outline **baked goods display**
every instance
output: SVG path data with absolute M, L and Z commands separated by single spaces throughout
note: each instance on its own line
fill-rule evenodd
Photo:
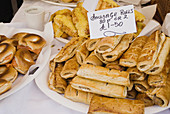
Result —
M 150 36 L 146 36 L 136 37 L 140 32 L 144 26 L 143 22 L 145 18 L 142 14 L 135 10 L 135 16 L 138 28 L 138 32 L 129 34 L 113 36 L 106 37 L 98 39 L 90 39 L 89 36 L 90 34 L 87 35 L 87 24 L 85 20 L 87 15 L 84 15 L 83 10 L 82 5 L 80 9 L 73 9 L 72 15 L 69 14 L 67 22 L 70 23 L 70 28 L 70 32 L 77 30 L 75 37 L 72 33 L 72 38 L 60 51 L 50 62 L 50 67 L 51 71 L 49 77 L 48 84 L 49 88 L 57 92 L 58 87 L 57 86 L 59 81 L 64 80 L 59 84 L 63 84 L 62 88 L 62 92 L 57 93 L 63 93 L 64 97 L 76 102 L 81 102 L 89 105 L 89 114 L 94 113 L 125 113 L 134 114 L 138 113 L 143 114 L 144 112 L 144 108 L 149 106 L 158 105 L 162 107 L 167 107 L 169 103 L 170 97 L 170 81 L 170 67 L 169 63 L 170 55 L 170 38 L 165 36 L 165 34 L 158 31 L 153 32 Z M 120 6 L 111 0 L 99 0 L 96 10 L 106 9 Z M 79 21 L 85 21 L 81 32 L 79 29 L 79 22 L 71 22 L 70 18 L 76 19 L 81 18 Z M 51 17 L 51 21 L 56 24 L 57 24 L 55 20 L 58 18 L 57 13 L 65 11 L 64 10 L 60 10 L 56 12 L 56 16 Z M 68 32 L 58 26 L 60 30 L 70 36 Z M 57 67 L 62 63 L 63 68 L 57 71 Z M 80 13 L 78 18 L 75 13 Z M 67 17 L 65 13 L 60 15 Z M 56 77 L 60 77 L 58 81 Z M 132 100 L 124 98 L 130 98 L 134 100 Z M 57 73 L 57 76 L 53 75 Z M 68 29 L 68 27 L 63 27 Z M 79 7 L 80 3 L 77 7 Z
M 26 74 L 29 69 L 31 65 L 35 64 L 35 62 L 40 52 L 46 43 L 46 41 L 40 36 L 35 34 L 27 33 L 20 32 L 15 34 L 10 38 L 5 37 L 7 36 L 2 35 L 0 36 L 1 40 L 0 45 L 0 94 L 1 94 L 7 91 L 11 88 L 13 83 L 17 78 L 19 74 Z

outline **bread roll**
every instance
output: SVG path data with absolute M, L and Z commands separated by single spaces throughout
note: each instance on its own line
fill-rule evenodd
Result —
M 77 75 L 81 77 L 90 79 L 104 82 L 109 83 L 121 85 L 127 86 L 130 85 L 129 75 L 128 72 L 124 71 L 122 71 L 111 69 L 111 70 L 107 68 L 100 66 L 96 66 L 88 64 L 83 64 L 85 65 L 82 65 L 79 69 L 77 73 Z
M 111 97 L 124 98 L 126 97 L 127 93 L 127 88 L 124 86 L 111 84 L 109 83 L 103 82 L 87 79 L 77 76 L 71 81 L 71 86 L 76 89 L 81 90 L 87 92 L 95 93 L 98 94 Z
M 72 87 L 70 86 L 72 85 L 68 85 L 65 91 L 64 96 L 65 97 L 75 102 L 79 102 L 87 104 L 90 104 L 91 98 L 92 98 L 94 94 L 92 93 L 86 92 L 79 90 L 75 89 Z
M 100 96 L 95 95 L 92 99 L 90 104 L 88 114 L 144 114 L 144 103 L 142 101 L 138 100 L 122 99 L 117 99 L 111 98 Z

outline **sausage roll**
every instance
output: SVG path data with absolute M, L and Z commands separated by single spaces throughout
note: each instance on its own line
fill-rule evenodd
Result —
M 147 75 L 143 72 L 141 72 L 135 67 L 130 67 L 132 68 L 128 68 L 127 71 L 128 73 L 129 71 L 130 80 L 137 80 L 141 81 L 145 79 Z

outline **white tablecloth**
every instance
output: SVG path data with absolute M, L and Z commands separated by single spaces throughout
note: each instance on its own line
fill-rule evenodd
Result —
M 36 85 L 34 79 L 33 81 L 23 88 L 17 92 L 6 98 L 2 100 L 0 100 L 0 114 L 55 114 L 81 114 L 81 113 L 70 109 L 61 105 L 47 97 L 44 93 L 40 91 L 40 90 Z M 23 10 L 27 7 L 31 5 L 37 5 L 42 6 L 46 9 L 48 10 L 51 8 L 58 8 L 58 6 L 56 6 L 50 5 L 40 1 L 25 1 L 12 20 L 11 23 L 20 22 L 26 23 L 25 22 Z M 164 111 L 157 114 L 170 114 L 170 110 L 166 110 Z

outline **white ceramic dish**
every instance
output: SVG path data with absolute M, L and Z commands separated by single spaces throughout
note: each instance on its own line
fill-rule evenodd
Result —
M 41 32 L 36 30 L 30 29 L 19 28 L 16 26 L 21 26 L 23 25 L 19 23 L 15 24 L 2 24 L 4 23 L 0 24 L 0 34 L 3 35 L 7 36 L 9 38 L 16 33 L 23 32 L 32 33 L 37 34 L 41 36 L 46 40 L 46 44 L 41 51 L 39 55 L 38 59 L 37 59 L 35 64 L 31 66 L 27 73 L 24 75 L 19 74 L 17 78 L 13 84 L 12 83 L 12 88 L 6 92 L 0 95 L 0 100 L 3 99 L 16 92 L 25 86 L 35 78 L 43 69 L 48 62 L 51 53 L 51 49 L 49 44 L 50 44 L 53 38 L 53 33 L 48 31 L 52 31 L 52 24 L 50 23 L 47 24 L 45 28 L 44 32 Z M 37 69 L 34 73 L 30 73 L 35 69 Z
M 72 7 L 76 7 L 77 5 L 77 3 L 66 3 L 62 2 L 59 0 L 40 0 L 46 3 L 60 6 Z
M 59 94 L 56 92 L 48 88 L 48 76 L 50 72 L 49 65 L 50 64 L 48 64 L 44 67 L 43 72 L 41 72 L 39 76 L 35 78 L 35 81 L 37 85 L 43 93 L 47 95 L 50 98 L 56 102 L 63 105 L 64 106 L 80 112 L 87 113 L 88 111 L 89 106 L 85 104 L 71 101 L 71 100 L 65 98 L 63 95 Z M 170 103 L 169 106 L 165 108 L 160 107 L 158 106 L 154 106 L 145 108 L 145 114 L 150 114 L 159 112 L 164 110 L 170 108 Z M 53 59 L 55 56 L 65 44 L 60 42 L 56 40 L 54 41 L 56 42 L 53 42 L 55 46 L 54 46 L 52 50 L 52 54 L 50 58 Z M 56 50 L 58 51 L 55 51 Z

